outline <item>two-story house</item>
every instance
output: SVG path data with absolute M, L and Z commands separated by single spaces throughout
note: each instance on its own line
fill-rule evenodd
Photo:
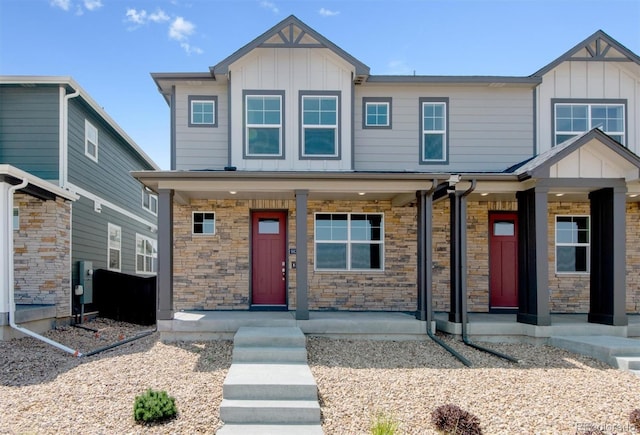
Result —
M 3 204 L 3 220 L 12 226 L 14 246 L 6 248 L 8 254 L 13 251 L 13 292 L 16 304 L 26 307 L 35 305 L 53 307 L 47 320 L 65 321 L 85 309 L 90 312 L 94 304 L 92 290 L 93 270 L 102 269 L 129 275 L 151 276 L 156 274 L 157 197 L 130 175 L 132 170 L 159 170 L 158 166 L 71 77 L 0 76 L 0 164 L 3 168 L 3 192 L 27 179 L 27 186 L 4 198 L 13 204 Z M 5 325 L 9 306 L 10 283 L 4 282 L 0 309 Z M 83 285 L 84 295 L 76 295 L 76 285 Z M 3 257 L 3 271 L 10 265 Z
M 133 175 L 159 194 L 159 328 L 179 310 L 295 310 L 296 319 L 308 319 L 310 311 L 328 310 L 412 312 L 424 320 L 427 310 L 447 311 L 449 322 L 459 323 L 464 301 L 474 312 L 517 312 L 518 322 L 549 326 L 551 313 L 588 313 L 589 322 L 626 326 L 628 313 L 640 313 L 639 227 L 640 161 L 640 58 L 600 30 L 531 76 L 388 76 L 371 74 L 367 66 L 292 15 L 203 73 L 155 73 L 151 75 L 171 109 L 171 171 L 137 172 Z

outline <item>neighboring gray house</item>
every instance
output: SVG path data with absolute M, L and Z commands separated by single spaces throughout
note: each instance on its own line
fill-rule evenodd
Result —
M 129 275 L 152 276 L 156 274 L 157 197 L 130 175 L 130 171 L 160 169 L 149 157 L 71 77 L 0 76 L 0 165 L 20 170 L 37 180 L 44 180 L 54 187 L 54 198 L 65 192 L 74 201 L 67 201 L 69 219 L 70 241 L 55 240 L 56 247 L 67 246 L 69 259 L 65 264 L 64 280 L 55 284 L 38 282 L 32 278 L 41 273 L 42 267 L 28 267 L 38 263 L 34 256 L 46 257 L 48 249 L 32 247 L 27 262 L 25 251 L 18 246 L 21 239 L 30 239 L 34 226 L 42 222 L 37 214 L 52 208 L 31 206 L 33 196 L 24 190 L 18 190 L 14 198 L 15 278 L 15 299 L 17 304 L 57 304 L 56 318 L 64 319 L 78 313 L 80 298 L 72 296 L 72 290 L 80 282 L 79 265 L 89 277 L 89 270 L 104 269 Z M 6 183 L 16 184 L 20 177 L 5 175 Z M 91 295 L 86 294 L 86 310 L 92 310 Z M 8 312 L 4 293 L 1 312 Z
M 371 74 L 367 66 L 292 15 L 204 72 L 151 74 L 171 112 L 171 171 L 139 171 L 133 175 L 159 194 L 159 330 L 170 330 L 174 314 L 181 310 L 292 310 L 300 320 L 317 310 L 414 312 L 424 320 L 427 300 L 453 323 L 461 322 L 461 289 L 466 283 L 469 312 L 515 312 L 519 322 L 541 326 L 550 325 L 550 313 L 588 313 L 589 322 L 626 326 L 628 313 L 640 313 L 640 242 L 640 158 L 640 58 L 602 31 L 598 31 L 531 76 L 391 76 Z

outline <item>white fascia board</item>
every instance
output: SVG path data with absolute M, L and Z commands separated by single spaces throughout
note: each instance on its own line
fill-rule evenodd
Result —
M 55 195 L 71 201 L 76 201 L 79 197 L 79 196 L 67 190 L 63 189 L 52 183 L 35 176 L 11 165 L 5 164 L 0 164 L 0 175 L 6 175 L 23 180 L 27 180 L 30 184 L 43 189 Z
M 99 196 L 92 193 L 78 186 L 71 183 L 68 183 L 69 188 L 73 190 L 78 194 L 91 200 L 95 203 L 101 206 L 105 206 L 135 221 L 148 226 L 152 230 L 157 230 L 157 224 L 149 221 L 109 201 L 104 199 Z

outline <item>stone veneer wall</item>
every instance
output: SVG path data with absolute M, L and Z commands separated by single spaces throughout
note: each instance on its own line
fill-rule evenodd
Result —
M 629 313 L 640 313 L 640 203 L 627 203 L 626 208 L 626 271 L 626 286 L 627 290 L 626 301 L 626 311 Z
M 308 201 L 308 256 L 309 308 L 313 310 L 335 309 L 344 310 L 376 310 L 415 311 L 417 303 L 416 266 L 416 209 L 412 207 L 392 207 L 389 201 L 381 201 L 377 204 L 366 202 Z M 288 210 L 288 248 L 295 248 L 296 214 L 294 200 L 194 200 L 188 205 L 174 205 L 174 309 L 248 309 L 250 282 L 250 210 Z M 385 272 L 314 272 L 314 212 L 337 212 L 384 213 L 385 236 Z M 210 236 L 192 235 L 192 211 L 215 211 L 216 234 Z M 296 269 L 291 269 L 291 262 L 296 260 L 296 254 L 288 255 L 288 304 L 290 309 L 296 308 Z
M 14 232 L 15 301 L 18 304 L 56 304 L 56 317 L 61 318 L 71 316 L 71 259 L 70 255 L 71 203 L 62 199 L 43 201 L 25 194 L 15 194 L 13 204 L 19 208 L 19 230 Z

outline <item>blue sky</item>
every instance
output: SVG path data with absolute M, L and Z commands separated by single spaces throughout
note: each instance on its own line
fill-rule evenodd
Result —
M 599 29 L 603 30 L 635 53 L 640 55 L 640 0 L 509 0 L 494 1 L 472 0 L 298 0 L 292 1 L 262 0 L 0 0 L 0 75 L 52 75 L 73 77 L 162 169 L 169 169 L 169 109 L 150 77 L 150 72 L 207 72 L 209 66 L 214 65 L 292 13 L 330 40 L 370 67 L 373 74 L 464 75 L 528 76 L 544 66 Z

